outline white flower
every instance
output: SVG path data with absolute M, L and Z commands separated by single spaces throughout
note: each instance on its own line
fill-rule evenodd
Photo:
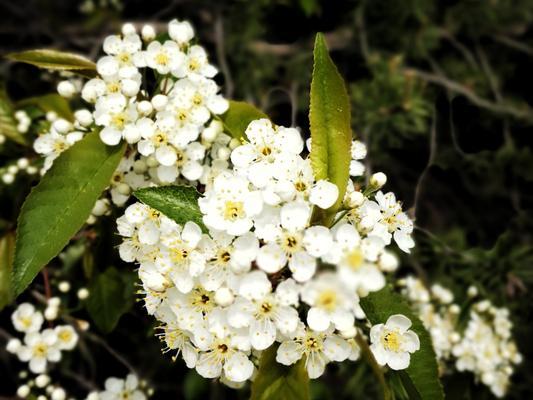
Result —
M 320 377 L 324 372 L 326 364 L 331 361 L 341 362 L 347 359 L 351 353 L 351 346 L 341 337 L 330 332 L 324 332 L 318 333 L 300 326 L 292 336 L 290 340 L 283 341 L 277 350 L 276 361 L 284 365 L 292 365 L 306 355 L 305 364 L 309 377 L 313 379 Z
M 212 190 L 206 191 L 205 197 L 199 200 L 199 205 L 201 210 L 204 215 L 203 220 L 206 226 L 212 229 L 226 232 L 231 235 L 242 235 L 251 229 L 253 225 L 253 218 L 261 212 L 262 208 L 262 200 L 259 191 L 249 190 L 248 181 L 229 172 L 221 174 L 215 178 Z
M 349 224 L 343 224 L 335 228 L 335 242 L 331 250 L 323 259 L 327 262 L 336 265 L 341 279 L 348 287 L 358 291 L 360 295 L 366 295 L 366 293 L 379 290 L 385 286 L 385 278 L 375 263 L 383 247 L 383 243 L 377 238 L 370 237 L 361 239 L 360 235 L 353 225 Z
M 75 330 L 69 325 L 63 325 L 61 326 L 57 326 L 54 330 L 57 336 L 57 347 L 61 350 L 72 350 L 76 345 L 78 341 L 78 336 Z
M 13 325 L 17 331 L 26 333 L 37 332 L 40 330 L 44 320 L 43 316 L 41 312 L 35 310 L 35 308 L 32 304 L 28 303 L 21 303 L 17 308 L 11 317 Z
M 17 351 L 17 355 L 21 361 L 28 362 L 30 371 L 37 374 L 44 372 L 48 361 L 53 362 L 59 361 L 61 357 L 61 353 L 57 345 L 57 334 L 51 329 L 46 329 L 41 332 L 35 332 L 27 333 L 24 339 L 24 344 Z
M 190 41 L 194 36 L 194 31 L 192 25 L 187 21 L 179 21 L 175 19 L 169 22 L 168 27 L 169 36 L 179 44 L 181 45 L 186 43 Z
M 338 188 L 335 184 L 328 182 L 324 180 L 319 180 L 313 187 L 310 192 L 309 201 L 314 204 L 323 209 L 327 209 L 335 204 L 337 200 L 339 193 Z
M 354 323 L 355 306 L 358 305 L 359 298 L 349 290 L 334 272 L 324 272 L 319 275 L 313 280 L 304 285 L 301 293 L 302 301 L 310 306 L 307 316 L 307 322 L 310 328 L 316 331 L 320 332 L 328 330 L 331 323 L 340 331 L 344 331 L 352 328 Z
M 411 326 L 411 322 L 405 315 L 397 314 L 389 317 L 385 324 L 379 324 L 372 326 L 370 331 L 371 349 L 376 360 L 381 365 L 387 365 L 394 370 L 399 370 L 407 368 L 410 362 L 410 354 L 420 349 L 420 342 L 417 334 L 409 329 Z
M 181 51 L 177 43 L 173 41 L 167 41 L 163 44 L 157 41 L 153 41 L 149 43 L 145 52 L 145 60 L 148 67 L 156 70 L 159 74 L 164 75 L 168 74 L 171 71 L 179 68 L 184 61 L 185 56 Z
M 99 393 L 99 400 L 120 400 L 124 399 L 139 400 L 145 400 L 146 398 L 145 394 L 138 388 L 139 384 L 136 376 L 130 373 L 125 380 L 113 377 L 109 378 L 105 381 L 105 391 Z

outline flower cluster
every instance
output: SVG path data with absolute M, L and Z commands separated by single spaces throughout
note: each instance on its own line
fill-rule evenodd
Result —
M 311 378 L 320 377 L 328 363 L 358 358 L 359 350 L 354 340 L 356 333 L 355 318 L 365 318 L 358 299 L 385 286 L 384 272 L 393 271 L 398 262 L 385 248 L 393 239 L 407 252 L 414 244 L 411 238 L 412 224 L 391 192 L 386 194 L 379 191 L 384 175 L 379 173 L 363 194 L 360 175 L 347 182 L 347 193 L 332 228 L 315 224 L 313 213 L 331 207 L 339 196 L 338 187 L 328 181 L 315 179 L 309 157 L 304 157 L 305 145 L 298 129 L 273 125 L 267 118 L 250 122 L 245 132 L 247 140 L 230 153 L 231 165 L 221 169 L 205 182 L 205 192 L 198 202 L 206 229 L 191 221 L 181 226 L 150 207 L 139 203 L 131 205 L 117 221 L 118 230 L 123 239 L 120 249 L 121 258 L 128 262 L 138 262 L 147 311 L 162 323 L 160 336 L 170 352 L 181 353 L 187 365 L 203 376 L 233 382 L 242 382 L 252 378 L 256 353 L 279 343 L 276 361 L 289 366 L 305 356 L 307 372 Z M 353 175 L 364 173 L 364 166 L 358 164 L 365 151 L 363 143 L 354 141 Z M 406 339 L 406 347 L 391 348 L 394 353 L 413 352 L 419 347 Z M 403 361 L 393 365 L 402 369 L 408 365 L 408 357 L 401 355 Z
M 124 24 L 121 35 L 113 35 L 106 38 L 103 44 L 104 56 L 97 61 L 97 76 L 81 86 L 78 81 L 69 80 L 60 82 L 57 89 L 60 95 L 69 99 L 78 93 L 91 107 L 75 111 L 72 123 L 52 112 L 47 113 L 46 117 L 49 129 L 34 141 L 34 150 L 45 158 L 42 174 L 50 168 L 54 160 L 64 151 L 93 130 L 98 130 L 102 141 L 108 145 L 115 145 L 122 141 L 128 142 L 128 149 L 110 183 L 109 194 L 111 202 L 119 206 L 123 206 L 133 190 L 153 184 L 169 184 L 184 180 L 190 184 L 205 183 L 213 169 L 225 168 L 228 162 L 230 137 L 222 133 L 222 124 L 213 118 L 227 110 L 228 102 L 218 93 L 219 89 L 213 78 L 217 73 L 217 69 L 209 63 L 205 50 L 194 42 L 194 32 L 190 23 L 173 20 L 168 25 L 168 40 L 158 40 L 152 26 L 144 26 L 140 35 L 132 24 Z M 98 210 L 92 216 L 98 216 Z
M 54 328 L 49 328 L 41 329 L 45 318 L 41 312 L 35 309 L 33 305 L 29 303 L 21 303 L 14 312 L 11 317 L 13 325 L 16 330 L 25 334 L 23 341 L 16 338 L 12 339 L 8 342 L 7 349 L 10 352 L 16 354 L 21 361 L 28 362 L 30 371 L 37 374 L 42 373 L 46 370 L 47 362 L 58 362 L 61 358 L 61 351 L 70 351 L 74 349 L 78 340 L 78 335 L 72 326 L 68 325 L 58 325 Z M 57 305 L 49 305 L 46 309 L 56 309 Z
M 120 400 L 124 399 L 135 400 L 145 400 L 149 397 L 146 392 L 145 388 L 146 384 L 145 382 L 140 382 L 136 375 L 130 374 L 124 379 L 113 377 L 108 378 L 105 382 L 105 390 L 98 392 L 92 392 L 87 396 L 86 400 Z
M 521 362 L 522 358 L 511 335 L 512 324 L 509 318 L 509 309 L 496 307 L 487 300 L 481 300 L 472 304 L 468 313 L 464 313 L 458 305 L 453 303 L 454 299 L 452 292 L 437 283 L 428 290 L 421 281 L 413 277 L 407 277 L 398 283 L 403 287 L 403 292 L 419 313 L 421 319 L 431 335 L 434 347 L 441 365 L 441 372 L 447 373 L 451 361 L 457 371 L 470 371 L 498 397 L 503 397 L 507 390 L 514 367 Z M 467 293 L 474 298 L 477 294 L 476 287 L 471 287 Z M 459 317 L 464 314 L 464 319 Z

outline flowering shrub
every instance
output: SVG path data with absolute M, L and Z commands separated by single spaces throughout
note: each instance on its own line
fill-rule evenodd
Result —
M 163 342 L 163 349 L 205 378 L 216 378 L 232 388 L 241 388 L 251 380 L 251 399 L 308 398 L 308 380 L 323 376 L 328 364 L 364 359 L 371 367 L 386 399 L 403 394 L 409 398 L 444 399 L 439 377 L 456 371 L 470 371 L 497 396 L 504 396 L 513 367 L 522 359 L 512 339 L 507 311 L 482 300 L 472 306 L 464 328 L 451 293 L 437 284 L 428 289 L 415 278 L 397 279 L 393 274 L 398 267 L 397 250 L 408 254 L 414 246 L 413 223 L 394 194 L 384 190 L 387 178 L 383 172 L 370 173 L 365 166 L 366 145 L 352 136 L 350 105 L 344 82 L 331 59 L 323 35 L 316 36 L 310 98 L 310 137 L 306 142 L 301 128 L 276 125 L 266 114 L 247 103 L 224 99 L 214 79 L 218 70 L 210 64 L 205 49 L 196 43 L 192 25 L 173 19 L 164 33 L 145 25 L 139 34 L 132 24 L 123 25 L 122 34 L 107 37 L 103 44 L 104 55 L 95 64 L 80 56 L 48 50 L 29 51 L 10 55 L 11 59 L 54 70 L 65 70 L 90 78 L 84 83 L 76 76 L 59 82 L 55 109 L 31 117 L 25 110 L 8 110 L 14 127 L 7 138 L 24 145 L 30 140 L 40 159 L 19 158 L 2 173 L 3 182 L 10 185 L 21 170 L 42 176 L 20 210 L 14 250 L 7 238 L 5 244 L 12 281 L 0 274 L 6 303 L 23 293 L 43 267 L 59 255 L 67 266 L 70 239 L 85 225 L 101 224 L 110 215 L 120 239 L 118 254 L 131 271 L 138 267 L 139 293 L 146 312 L 157 320 L 156 336 Z M 90 334 L 87 323 L 70 316 L 74 310 L 61 310 L 59 298 L 50 296 L 50 284 L 45 280 L 45 296 L 34 293 L 34 298 L 47 306 L 43 313 L 30 303 L 21 303 L 12 314 L 13 329 L 24 334 L 23 340 L 11 338 L 5 347 L 38 376 L 18 388 L 18 397 L 46 396 L 59 400 L 67 397 L 66 391 L 44 374 L 68 351 L 76 351 L 79 337 Z M 111 331 L 120 317 L 123 291 L 134 291 L 128 276 L 112 266 L 95 279 L 91 289 L 79 288 L 77 295 L 102 331 Z M 105 390 L 87 390 L 87 399 L 145 399 L 154 392 L 132 372 L 124 380 L 110 376 L 105 382 Z M 85 105 L 72 113 L 65 99 L 80 101 L 79 94 Z M 66 294 L 71 284 L 64 280 L 56 288 Z

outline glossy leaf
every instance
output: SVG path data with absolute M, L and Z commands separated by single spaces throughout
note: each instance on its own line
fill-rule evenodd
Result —
M 11 53 L 6 56 L 9 60 L 30 64 L 42 68 L 53 70 L 72 71 L 90 77 L 96 76 L 96 64 L 90 60 L 80 55 L 61 51 L 44 49 L 37 49 L 35 50 L 29 50 L 17 53 Z
M 339 192 L 338 200 L 329 210 L 319 211 L 320 216 L 314 220 L 328 226 L 342 202 L 349 177 L 349 166 L 351 158 L 350 152 L 352 137 L 350 118 L 350 102 L 344 82 L 329 54 L 324 37 L 320 32 L 316 37 L 314 51 L 314 63 L 310 97 L 310 127 L 312 142 L 310 158 L 316 180 L 328 180 L 337 185 Z
M 361 306 L 370 322 L 373 324 L 385 323 L 390 316 L 396 314 L 403 314 L 412 321 L 412 325 L 411 329 L 417 334 L 420 340 L 420 349 L 411 355 L 411 361 L 409 367 L 401 372 L 400 376 L 406 390 L 411 393 L 410 398 L 419 398 L 423 400 L 436 400 L 444 398 L 442 387 L 438 373 L 438 366 L 430 335 L 429 334 L 418 317 L 414 314 L 409 306 L 401 296 L 393 291 L 388 286 L 377 292 L 370 293 L 368 296 L 361 299 Z
M 12 301 L 13 295 L 11 285 L 11 275 L 15 243 L 15 238 L 13 233 L 9 232 L 0 238 L 0 310 Z
M 145 204 L 159 211 L 176 222 L 182 225 L 189 221 L 194 222 L 200 226 L 205 233 L 208 229 L 203 225 L 202 214 L 198 205 L 198 200 L 201 195 L 194 188 L 186 186 L 163 186 L 161 187 L 153 187 L 140 189 L 134 192 L 135 197 Z
M 23 136 L 17 129 L 17 122 L 14 116 L 14 109 L 12 104 L 6 92 L 4 84 L 0 84 L 0 134 L 4 135 L 7 138 L 15 142 L 23 145 L 27 144 L 26 140 Z
M 125 145 L 110 147 L 102 143 L 96 131 L 89 134 L 64 152 L 55 160 L 53 165 L 27 197 L 22 207 L 18 220 L 15 258 L 13 268 L 13 283 L 15 294 L 20 294 L 29 284 L 41 269 L 64 248 L 71 238 L 82 226 L 90 214 L 95 202 L 107 186 L 125 150 Z
M 98 274 L 93 280 L 89 286 L 90 295 L 87 300 L 87 309 L 97 327 L 104 333 L 109 333 L 115 328 L 123 314 L 130 310 L 134 302 L 134 294 L 135 290 L 134 285 L 135 279 L 135 274 L 130 271 L 118 271 L 115 267 L 110 267 L 102 273 Z
M 245 102 L 229 100 L 229 109 L 221 117 L 226 132 L 230 134 L 233 137 L 239 139 L 245 138 L 245 131 L 250 122 L 257 119 L 268 118 L 264 113 L 252 105 Z
M 276 358 L 277 346 L 272 346 L 262 353 L 258 373 L 252 385 L 251 400 L 307 400 L 310 398 L 309 387 L 309 380 L 305 365 L 304 357 L 292 366 L 285 366 L 276 362 Z

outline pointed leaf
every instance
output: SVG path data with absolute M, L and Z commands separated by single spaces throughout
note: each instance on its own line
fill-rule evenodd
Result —
M 8 54 L 6 57 L 11 60 L 30 64 L 42 68 L 53 70 L 66 70 L 76 72 L 85 76 L 92 77 L 96 76 L 96 64 L 90 60 L 80 55 L 61 51 L 44 49 L 38 49 Z
M 27 197 L 22 207 L 18 220 L 15 259 L 13 267 L 13 283 L 15 294 L 20 294 L 28 285 L 42 268 L 63 249 L 70 239 L 82 226 L 90 214 L 95 202 L 107 186 L 125 150 L 125 145 L 110 147 L 102 143 L 96 131 L 89 134 L 64 152 L 55 160 L 53 165 Z
M 272 346 L 262 353 L 258 373 L 252 385 L 252 391 L 250 400 L 307 400 L 310 398 L 309 387 L 309 380 L 305 365 L 304 357 L 295 364 L 291 366 L 285 366 L 276 362 L 276 358 L 277 346 Z
M 13 141 L 22 145 L 26 145 L 27 143 L 26 139 L 23 136 L 17 129 L 17 122 L 14 116 L 14 111 L 13 106 L 8 96 L 3 83 L 0 86 L 0 134 Z
M 9 232 L 0 238 L 0 310 L 12 301 L 13 295 L 11 287 L 11 274 L 13 259 L 15 244 L 15 238 L 13 233 Z
M 182 186 L 163 186 L 161 187 L 153 187 L 140 189 L 134 192 L 134 196 L 142 202 L 151 207 L 159 211 L 179 224 L 182 225 L 189 221 L 194 222 L 200 226 L 205 233 L 207 229 L 203 223 L 202 217 L 203 217 L 198 205 L 198 200 L 201 196 L 194 187 Z
M 344 82 L 330 56 L 323 35 L 319 33 L 316 37 L 314 51 L 314 63 L 310 97 L 310 128 L 312 141 L 310 157 L 316 180 L 326 179 L 337 185 L 339 192 L 339 197 L 337 201 L 330 209 L 323 211 L 318 211 L 320 215 L 314 220 L 328 226 L 342 202 L 349 177 L 349 166 L 351 158 L 350 152 L 352 137 L 350 119 L 350 103 Z
M 409 392 L 416 390 L 418 397 L 412 394 L 410 398 L 419 398 L 423 400 L 436 400 L 444 398 L 442 386 L 438 374 L 438 366 L 430 335 L 429 334 L 418 317 L 414 314 L 410 307 L 400 295 L 394 292 L 388 286 L 377 292 L 370 293 L 368 296 L 361 299 L 361 306 L 370 322 L 373 324 L 385 323 L 390 316 L 396 314 L 402 314 L 411 320 L 412 324 L 411 328 L 418 336 L 420 340 L 420 349 L 411 355 L 411 361 L 409 367 L 401 372 L 400 376 L 405 388 Z
M 229 109 L 220 117 L 223 123 L 226 131 L 234 138 L 240 139 L 245 138 L 245 131 L 250 122 L 257 119 L 268 118 L 264 113 L 252 105 L 245 102 L 229 100 Z
M 105 333 L 109 333 L 115 328 L 123 314 L 130 310 L 134 302 L 134 291 L 135 274 L 130 271 L 118 271 L 115 267 L 110 267 L 105 272 L 98 274 L 89 286 L 89 296 L 86 307 L 93 320 L 99 329 Z

